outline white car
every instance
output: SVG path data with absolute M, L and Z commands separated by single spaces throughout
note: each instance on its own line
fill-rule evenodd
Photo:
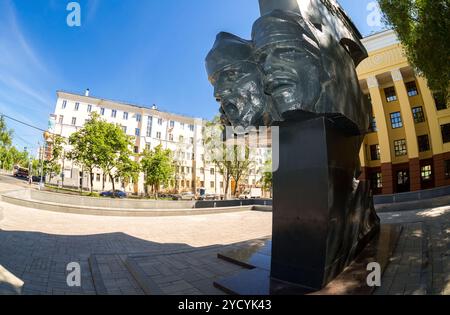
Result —
M 195 200 L 196 197 L 195 196 L 192 192 L 186 192 L 184 193 L 183 193 L 175 195 L 173 199 L 178 200 Z

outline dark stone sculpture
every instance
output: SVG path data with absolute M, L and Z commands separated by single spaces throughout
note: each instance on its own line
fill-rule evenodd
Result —
M 213 48 L 206 59 L 208 75 L 215 89 L 215 97 L 220 103 L 225 123 L 246 128 L 253 125 L 280 126 L 279 146 L 279 168 L 274 174 L 273 228 L 270 278 L 276 282 L 269 293 L 286 292 L 280 288 L 280 282 L 295 284 L 307 290 L 319 290 L 341 273 L 379 230 L 379 220 L 375 212 L 369 185 L 356 179 L 360 174 L 359 153 L 363 139 L 369 127 L 370 107 L 368 101 L 361 92 L 355 68 L 368 55 L 360 40 L 361 36 L 337 3 L 332 0 L 259 0 L 263 16 L 254 23 L 252 34 L 252 41 L 248 41 L 227 33 L 220 33 Z
M 218 34 L 213 48 L 206 58 L 207 62 L 206 65 L 209 78 L 215 88 L 214 95 L 217 101 L 221 103 L 221 109 L 222 119 L 225 124 L 229 124 L 246 128 L 251 126 L 268 125 L 272 123 L 274 117 L 278 117 L 273 108 L 271 98 L 264 93 L 264 76 L 261 68 L 254 60 L 253 47 L 251 42 L 242 39 L 234 35 L 222 32 Z
M 264 70 L 265 78 L 265 91 L 274 99 L 275 107 L 285 120 L 298 120 L 307 119 L 313 116 L 326 116 L 333 120 L 347 130 L 352 130 L 354 134 L 364 133 L 368 130 L 370 108 L 369 104 L 361 92 L 353 60 L 342 45 L 321 27 L 322 31 L 305 22 L 301 14 L 276 10 L 255 21 L 252 35 L 258 61 Z

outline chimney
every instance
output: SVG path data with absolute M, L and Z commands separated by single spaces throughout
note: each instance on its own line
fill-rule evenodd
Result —
M 90 93 L 90 89 L 88 89 L 90 88 L 86 89 L 85 94 L 86 97 L 89 97 Z

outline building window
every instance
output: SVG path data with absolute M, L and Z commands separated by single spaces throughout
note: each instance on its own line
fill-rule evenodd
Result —
M 112 110 L 111 115 L 112 118 L 116 118 L 117 116 L 117 110 Z
M 185 128 L 185 124 L 184 123 L 180 123 L 180 128 L 183 129 Z
M 370 131 L 372 132 L 376 132 L 378 131 L 376 122 L 376 118 L 374 117 L 372 117 L 370 124 Z
M 432 169 L 431 165 L 428 165 L 421 167 L 421 177 L 422 181 L 428 181 L 432 179 Z
M 151 137 L 152 132 L 152 128 L 153 122 L 152 116 L 148 116 L 147 121 L 147 126 L 146 135 L 147 137 Z
M 87 107 L 87 111 L 88 113 L 92 112 L 92 105 L 88 105 Z
M 425 115 L 424 117 L 423 107 L 419 106 L 421 107 L 416 107 L 412 109 L 414 120 L 415 123 L 421 123 L 425 121 Z
M 204 181 L 200 181 L 200 186 L 203 187 L 205 186 L 205 182 Z
M 215 182 L 213 181 L 210 182 L 210 187 L 213 188 L 215 188 Z
M 134 146 L 134 153 L 137 154 L 139 153 L 139 147 L 138 146 Z
M 223 189 L 224 187 L 224 182 L 220 182 L 220 188 Z
M 443 139 L 443 143 L 449 143 L 450 141 L 450 124 L 446 124 L 441 126 L 442 137 Z
M 215 169 L 213 168 L 210 169 L 210 174 L 213 175 L 215 174 Z
M 59 124 L 63 124 L 64 117 L 65 116 L 61 115 L 59 117 Z
M 430 146 L 429 137 L 428 135 L 421 135 L 423 136 L 418 136 L 418 141 L 419 151 L 421 152 L 425 152 L 430 150 Z
M 151 149 L 151 144 L 150 143 L 146 143 L 146 150 L 150 151 Z
M 163 119 L 159 118 L 158 121 L 158 125 L 162 125 L 163 123 Z
M 105 108 L 101 108 L 100 111 L 100 113 L 102 116 L 105 115 Z
M 395 141 L 394 142 L 395 157 L 396 155 L 397 157 L 407 155 L 407 150 L 406 141 L 407 140 L 404 139 Z
M 157 132 L 156 134 L 156 138 L 159 139 L 161 139 L 161 132 Z
M 128 112 L 124 112 L 123 115 L 123 120 L 128 120 L 128 114 L 129 116 Z
M 190 137 L 190 144 L 192 144 L 193 146 L 194 142 L 194 138 L 192 137 Z
M 408 184 L 409 180 L 409 176 L 408 171 L 400 171 L 398 172 L 397 173 L 397 181 L 398 185 L 404 185 Z
M 189 126 L 189 130 L 193 132 L 195 129 L 194 125 L 190 124 Z
M 137 128 L 135 130 L 135 136 L 140 136 L 140 130 L 141 129 Z
M 125 134 L 127 133 L 127 127 L 126 126 L 122 126 L 122 129 Z
M 173 134 L 169 134 L 169 141 L 174 141 L 174 139 Z
M 80 103 L 76 102 L 78 103 L 75 103 L 75 111 L 78 111 L 79 109 Z
M 445 173 L 445 177 L 446 179 L 450 179 L 450 160 L 446 160 L 445 162 L 444 160 Z
M 141 122 L 141 120 L 142 116 L 140 114 L 136 114 L 136 122 Z
M 436 93 L 435 92 L 434 97 L 436 108 L 438 111 L 447 109 L 447 106 L 445 98 L 443 94 L 441 93 Z
M 417 96 L 419 94 L 418 91 L 415 80 L 411 82 L 406 83 L 406 87 L 407 91 L 409 97 Z
M 96 181 L 99 182 L 100 182 L 101 178 L 101 175 L 100 174 L 96 174 Z
M 200 169 L 200 174 L 204 174 L 204 170 L 205 171 L 203 167 L 201 168 Z
M 170 121 L 170 128 L 174 128 L 175 126 L 175 121 Z
M 380 147 L 377 143 L 376 145 L 372 145 L 370 146 L 370 150 L 371 160 L 374 161 L 380 160 Z
M 400 112 L 395 112 L 390 114 L 391 120 L 391 124 L 393 129 L 395 129 L 402 128 L 403 126 L 402 120 Z
M 71 122 L 74 127 L 76 124 L 76 119 L 77 121 L 76 117 L 73 117 L 72 120 L 72 122 Z
M 387 102 L 392 102 L 397 100 L 396 92 L 394 87 L 389 87 L 391 88 L 385 88 L 384 90 Z
M 179 136 L 179 141 L 180 143 L 184 143 L 184 137 L 183 136 Z
M 67 105 L 67 101 L 65 99 L 62 103 L 62 109 L 66 109 Z
M 383 187 L 382 180 L 382 173 L 380 172 L 375 172 L 377 173 L 372 173 L 371 178 L 371 187 L 374 188 L 379 189 Z

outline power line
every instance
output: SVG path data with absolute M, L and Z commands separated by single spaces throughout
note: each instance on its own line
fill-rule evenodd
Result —
M 0 116 L 9 119 L 18 123 L 34 129 L 45 133 L 46 131 L 49 135 L 61 137 L 61 138 L 68 139 L 62 136 L 43 129 L 30 124 L 20 120 L 7 115 L 2 113 L 0 113 Z M 23 138 L 22 141 L 24 141 Z
M 37 130 L 42 132 L 46 132 L 48 131 L 41 128 L 34 126 L 28 123 L 22 121 L 18 119 L 14 118 L 2 113 L 0 113 L 0 116 L 4 117 L 11 120 L 24 125 Z

